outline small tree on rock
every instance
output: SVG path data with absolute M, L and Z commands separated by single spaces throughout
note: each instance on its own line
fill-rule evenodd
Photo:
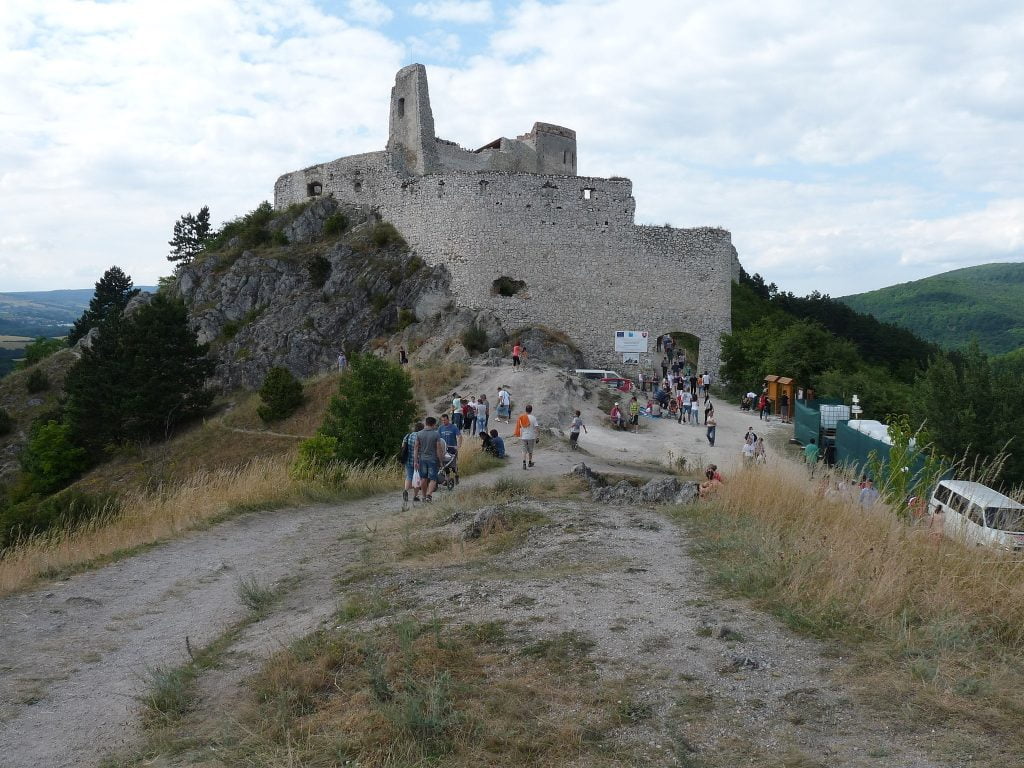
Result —
M 272 367 L 266 377 L 263 385 L 259 392 L 263 404 L 258 407 L 257 412 L 261 420 L 266 423 L 280 420 L 292 415 L 303 402 L 303 386 L 286 367 Z
M 389 459 L 398 455 L 402 439 L 407 432 L 417 410 L 410 377 L 398 364 L 370 355 L 358 355 L 351 358 L 349 372 L 341 378 L 337 394 L 331 399 L 320 434 L 337 438 L 336 459 L 341 461 L 362 462 Z
M 68 335 L 68 345 L 73 346 L 93 328 L 100 325 L 114 315 L 120 315 L 132 297 L 138 294 L 139 290 L 133 287 L 133 280 L 117 266 L 111 266 L 95 285 L 95 291 L 88 308 L 74 324 Z
M 189 212 L 180 217 L 174 226 L 172 240 L 167 243 L 172 247 L 167 260 L 173 262 L 190 263 L 203 248 L 212 235 L 209 207 L 204 205 L 195 216 Z

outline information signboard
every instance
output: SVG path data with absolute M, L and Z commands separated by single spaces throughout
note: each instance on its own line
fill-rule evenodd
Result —
M 624 353 L 648 353 L 648 337 L 649 335 L 647 331 L 615 331 L 615 352 Z

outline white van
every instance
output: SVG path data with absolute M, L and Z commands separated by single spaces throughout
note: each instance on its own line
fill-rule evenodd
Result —
M 940 505 L 944 510 L 944 534 L 965 543 L 988 546 L 1017 551 L 1024 549 L 1024 505 L 980 483 L 950 480 L 943 480 L 938 483 L 929 501 L 929 512 L 934 513 Z
M 575 373 L 583 378 L 595 380 L 599 380 L 609 378 L 615 379 L 622 378 L 617 372 L 601 369 L 576 369 Z

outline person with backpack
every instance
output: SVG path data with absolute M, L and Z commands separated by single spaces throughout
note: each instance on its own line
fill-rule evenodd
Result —
M 403 438 L 400 454 L 400 459 L 405 469 L 405 483 L 403 491 L 403 503 L 409 501 L 409 490 L 413 491 L 413 502 L 419 502 L 420 477 L 415 459 L 417 435 L 424 427 L 423 422 L 417 422 L 414 426 L 412 431 Z

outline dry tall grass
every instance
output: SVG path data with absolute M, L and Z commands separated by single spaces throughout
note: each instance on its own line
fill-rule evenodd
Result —
M 862 653 L 864 684 L 889 693 L 893 709 L 929 721 L 958 722 L 961 733 L 999 733 L 1014 750 L 1024 748 L 1021 727 L 1024 717 L 1024 558 L 1008 553 L 966 547 L 949 539 L 929 537 L 925 523 L 906 524 L 885 506 L 864 510 L 850 499 L 823 498 L 803 467 L 784 464 L 748 470 L 729 478 L 714 501 L 677 512 L 695 520 L 703 551 L 719 583 L 772 609 L 795 628 L 822 637 L 857 642 Z
M 429 402 L 436 398 L 451 392 L 453 387 L 467 376 L 469 372 L 468 364 L 461 362 L 439 362 L 432 364 L 419 364 L 412 366 L 409 372 L 413 381 L 415 394 L 421 402 Z
M 26 541 L 8 550 L 0 560 L 0 595 L 26 586 L 38 577 L 68 571 L 92 562 L 114 558 L 143 546 L 166 540 L 237 512 L 280 507 L 315 500 L 359 498 L 400 487 L 400 474 L 397 465 L 353 465 L 334 475 L 344 479 L 339 486 L 333 486 L 316 478 L 296 479 L 289 472 L 294 454 L 256 458 L 235 469 L 201 470 L 183 481 L 127 493 L 121 497 L 116 508 L 86 526 L 73 530 L 56 530 Z

